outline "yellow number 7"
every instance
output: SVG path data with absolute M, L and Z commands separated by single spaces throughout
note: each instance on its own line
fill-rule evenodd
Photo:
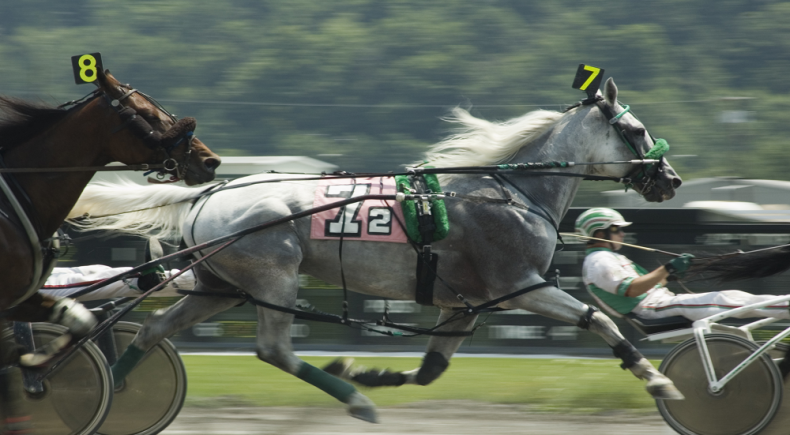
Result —
M 592 72 L 591 73 L 589 77 L 579 89 L 583 91 L 585 91 L 587 88 L 599 74 L 600 72 L 600 68 L 593 67 L 588 65 L 584 65 L 584 70 Z

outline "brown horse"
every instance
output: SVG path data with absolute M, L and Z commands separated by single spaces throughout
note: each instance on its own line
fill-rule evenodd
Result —
M 116 80 L 110 73 L 98 70 L 96 83 L 99 88 L 83 99 L 55 108 L 0 96 L 0 167 L 5 170 L 0 181 L 0 303 L 0 332 L 7 320 L 32 321 L 53 321 L 53 305 L 62 316 L 62 323 L 79 322 L 80 311 L 72 301 L 64 304 L 43 298 L 36 292 L 51 270 L 54 254 L 51 244 L 52 238 L 98 168 L 115 161 L 130 165 L 160 165 L 162 172 L 167 172 L 191 185 L 212 181 L 221 159 L 192 134 L 197 122 L 192 118 L 176 119 L 151 98 Z M 12 354 L 0 344 L 0 369 Z M 31 168 L 30 172 L 9 172 L 9 168 Z M 0 390 L 0 405 L 5 394 Z

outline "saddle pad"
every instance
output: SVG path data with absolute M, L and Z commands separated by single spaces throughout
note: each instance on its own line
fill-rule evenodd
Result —
M 401 209 L 394 199 L 385 201 L 381 200 L 366 200 L 311 215 L 311 239 L 328 240 L 339 240 L 342 234 L 344 240 L 372 241 L 406 243 L 407 237 L 398 221 L 405 222 Z M 340 179 L 330 178 L 319 180 L 315 193 L 313 207 L 318 207 L 352 197 L 370 194 L 395 194 L 395 180 L 390 177 L 374 177 L 370 178 Z

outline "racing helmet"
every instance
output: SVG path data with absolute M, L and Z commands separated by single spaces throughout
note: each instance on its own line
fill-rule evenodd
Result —
M 632 222 L 627 222 L 619 212 L 609 208 L 592 208 L 580 214 L 575 223 L 575 228 L 578 233 L 591 238 L 595 232 L 599 230 L 605 230 L 612 226 L 617 226 L 622 227 L 630 225 Z

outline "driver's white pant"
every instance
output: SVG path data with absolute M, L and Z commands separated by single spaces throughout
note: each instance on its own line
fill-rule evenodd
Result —
M 683 316 L 691 320 L 697 320 L 739 307 L 769 300 L 777 297 L 780 295 L 756 295 L 738 290 L 730 290 L 693 294 L 675 294 L 664 288 L 657 288 L 650 291 L 647 295 L 632 312 L 643 318 L 654 319 L 675 316 Z M 746 312 L 732 317 L 743 318 L 770 317 L 786 319 L 790 318 L 787 301 L 763 308 Z
M 94 283 L 117 275 L 133 268 L 129 267 L 120 267 L 114 268 L 103 265 L 89 265 L 85 266 L 61 268 L 56 267 L 46 281 L 45 285 L 40 291 L 44 294 L 57 298 L 68 297 L 72 294 Z M 90 293 L 77 299 L 81 301 L 118 298 L 140 295 L 142 293 L 137 286 L 137 278 L 127 278 L 101 287 Z M 159 291 L 152 293 L 151 296 L 161 297 L 170 296 L 183 296 L 177 293 L 178 289 L 191 290 L 195 287 L 195 278 L 192 270 L 190 269 L 170 282 L 166 287 Z M 179 271 L 176 269 L 164 272 L 168 278 Z

